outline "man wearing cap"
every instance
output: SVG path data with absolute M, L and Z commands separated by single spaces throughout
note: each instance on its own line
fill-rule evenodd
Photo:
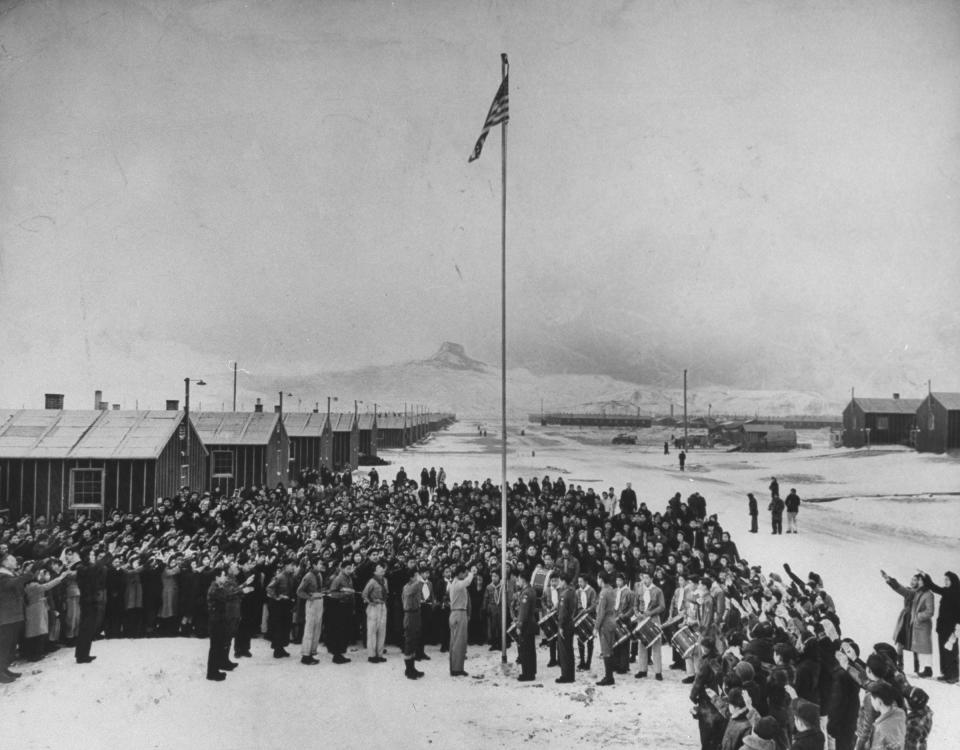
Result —
M 419 570 L 415 564 L 407 568 L 407 581 L 402 590 L 401 598 L 403 609 L 403 654 L 405 666 L 405 676 L 409 679 L 417 679 L 425 674 L 415 668 L 415 659 L 419 649 L 422 636 L 421 627 L 421 615 L 422 579 Z
M 456 577 L 450 581 L 447 587 L 447 594 L 450 604 L 449 625 L 450 635 L 449 658 L 451 677 L 469 676 L 463 669 L 467 648 L 469 594 L 468 589 L 477 571 L 476 565 L 472 567 L 469 573 L 463 564 L 456 567 Z
M 521 673 L 517 680 L 523 682 L 535 680 L 537 667 L 536 661 L 535 640 L 538 623 L 537 614 L 537 597 L 536 592 L 530 583 L 529 574 L 521 568 L 516 575 L 520 592 L 518 598 L 517 624 L 518 638 L 518 651 L 521 667 Z

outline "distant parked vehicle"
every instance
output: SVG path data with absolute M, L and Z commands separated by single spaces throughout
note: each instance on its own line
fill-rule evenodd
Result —
M 621 433 L 614 437 L 612 441 L 613 444 L 618 444 L 637 445 L 637 439 L 635 435 L 625 433 Z

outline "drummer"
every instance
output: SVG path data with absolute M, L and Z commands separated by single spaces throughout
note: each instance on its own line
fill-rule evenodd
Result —
M 651 574 L 647 571 L 642 571 L 637 593 L 636 608 L 640 622 L 648 619 L 659 628 L 662 614 L 665 610 L 665 603 L 662 590 L 654 584 Z M 648 648 L 641 639 L 639 645 L 639 671 L 635 674 L 636 678 L 646 678 L 648 665 L 651 655 L 655 672 L 655 679 L 662 682 L 662 656 L 661 652 L 662 638 L 657 638 Z
M 617 570 L 615 574 L 616 589 L 615 594 L 615 603 L 614 608 L 619 622 L 627 621 L 634 613 L 634 606 L 635 596 L 627 584 L 626 574 L 621 570 Z M 613 660 L 613 670 L 618 674 L 629 674 L 629 659 L 630 641 L 628 640 L 614 647 Z
M 583 612 L 591 612 L 595 609 L 597 602 L 597 591 L 589 584 L 586 572 L 581 572 L 578 577 L 577 606 L 577 613 L 578 618 Z M 586 671 L 590 669 L 594 650 L 594 640 L 592 632 L 586 642 L 578 637 L 579 662 L 577 666 L 577 671 Z
M 568 573 L 560 573 L 555 577 L 557 581 L 558 604 L 557 615 L 558 636 L 555 640 L 561 671 L 560 677 L 555 680 L 556 683 L 573 683 L 575 679 L 573 659 L 573 631 L 574 615 L 577 605 L 577 597 L 570 583 L 570 577 Z

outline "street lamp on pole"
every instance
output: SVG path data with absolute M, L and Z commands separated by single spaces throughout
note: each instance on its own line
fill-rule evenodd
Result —
M 184 431 L 185 435 L 183 461 L 181 468 L 182 480 L 181 486 L 189 486 L 190 447 L 190 436 L 191 432 L 190 415 L 190 383 L 192 382 L 199 386 L 205 386 L 206 382 L 201 379 L 193 379 L 185 376 L 184 381 L 185 387 L 184 410 Z
M 327 395 L 327 424 L 329 432 L 327 438 L 331 447 L 328 452 L 330 465 L 326 468 L 332 469 L 333 462 L 332 449 L 333 431 L 331 419 L 331 401 L 338 401 L 338 397 Z

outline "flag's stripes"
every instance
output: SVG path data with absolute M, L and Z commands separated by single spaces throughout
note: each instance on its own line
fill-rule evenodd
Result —
M 471 162 L 479 157 L 489 130 L 494 126 L 509 121 L 509 110 L 508 77 L 505 76 L 492 103 L 484 124 L 483 129 L 467 162 Z

